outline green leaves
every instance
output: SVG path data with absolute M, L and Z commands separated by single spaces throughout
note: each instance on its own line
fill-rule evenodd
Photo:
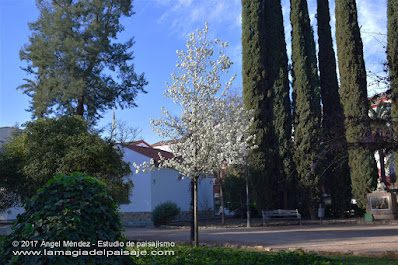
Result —
M 317 207 L 321 199 L 321 177 L 318 169 L 312 171 L 312 167 L 320 151 L 320 143 L 322 138 L 321 123 L 321 113 L 319 83 L 317 71 L 317 63 L 314 38 L 309 18 L 307 0 L 291 0 L 291 13 L 290 13 L 292 28 L 292 50 L 293 72 L 293 91 L 295 95 L 294 106 L 294 145 L 295 149 L 294 154 L 294 161 L 296 165 L 298 177 L 298 187 L 299 203 L 301 207 L 305 207 L 309 212 L 312 218 L 314 218 Z
M 26 190 L 20 187 L 23 183 L 16 182 L 12 179 L 2 180 L 17 194 L 24 198 L 32 196 L 37 189 L 51 179 L 58 173 L 64 173 L 68 174 L 77 171 L 83 172 L 107 183 L 111 193 L 118 202 L 124 202 L 128 201 L 128 195 L 131 191 L 132 187 L 132 183 L 127 181 L 127 176 L 131 173 L 129 165 L 123 161 L 123 155 L 121 150 L 115 147 L 113 143 L 102 139 L 97 135 L 90 133 L 90 128 L 86 122 L 81 117 L 77 116 L 70 117 L 64 116 L 54 119 L 43 118 L 28 123 L 22 135 L 15 138 L 5 147 L 5 153 L 0 155 L 0 164 L 2 158 L 15 155 L 13 159 L 18 159 L 19 163 L 14 166 L 22 168 L 17 173 L 19 178 L 26 181 L 29 185 Z M 66 196 L 69 196 L 69 191 L 75 188 L 73 182 L 64 181 L 63 184 L 67 189 Z M 0 172 L 4 169 L 0 168 Z
M 25 79 L 26 83 L 18 87 L 32 98 L 30 110 L 35 118 L 52 115 L 79 114 L 94 122 L 101 117 L 102 112 L 113 107 L 117 102 L 121 108 L 135 106 L 134 100 L 138 92 L 145 92 L 144 87 L 147 83 L 143 75 L 136 74 L 132 63 L 133 55 L 131 49 L 134 43 L 132 38 L 125 43 L 113 43 L 118 33 L 123 31 L 124 27 L 120 23 L 120 19 L 124 16 L 129 16 L 133 15 L 131 0 L 70 1 L 66 0 L 54 1 L 42 0 L 37 2 L 37 6 L 40 12 L 40 16 L 37 21 L 28 24 L 32 34 L 29 38 L 30 42 L 20 52 L 20 59 L 26 61 L 27 65 L 24 69 L 28 74 L 34 74 L 34 79 Z M 117 79 L 112 76 L 118 75 Z
M 5 238 L 0 260 L 0 264 L 14 264 L 9 261 L 14 257 L 12 250 L 19 250 L 11 245 L 13 241 L 40 241 L 53 242 L 68 240 L 77 242 L 79 241 L 95 243 L 99 240 L 114 242 L 123 240 L 121 233 L 122 229 L 117 206 L 102 183 L 96 179 L 80 173 L 74 173 L 69 176 L 60 174 L 46 184 L 26 205 L 24 213 L 18 216 L 18 220 L 12 228 L 12 233 Z M 61 256 L 44 256 L 15 256 L 18 264 L 125 264 L 122 257 L 118 257 L 105 259 L 101 256 L 93 257 L 81 256 L 76 258 Z M 44 250 L 36 245 L 31 246 L 20 250 Z M 55 248 L 50 250 L 65 250 L 65 246 L 60 248 Z M 93 248 L 84 248 L 88 251 Z
M 177 246 L 173 248 L 157 248 L 156 251 L 174 251 L 174 255 L 165 255 L 161 256 L 149 255 L 137 257 L 132 256 L 132 263 L 137 264 L 151 264 L 155 265 L 159 264 L 194 264 L 203 265 L 201 264 L 236 265 L 244 264 L 247 265 L 255 265 L 259 264 L 270 265 L 337 265 L 342 264 L 314 254 L 307 254 L 302 251 L 292 252 L 281 252 L 275 253 L 243 250 L 212 247 L 206 247 L 192 248 L 185 246 Z M 135 250 L 146 250 L 149 252 L 155 249 L 147 248 L 132 249 Z
M 180 213 L 180 208 L 174 203 L 170 201 L 167 201 L 156 206 L 152 213 L 152 220 L 155 226 L 166 225 Z
M 364 62 L 363 47 L 358 24 L 356 0 L 335 0 L 336 10 L 336 38 L 341 89 L 340 87 L 340 94 L 345 116 L 346 137 L 349 148 L 349 162 L 352 184 L 352 190 L 354 197 L 357 201 L 360 208 L 365 209 L 367 202 L 366 194 L 372 190 L 375 184 L 378 174 L 373 152 L 365 147 L 358 145 L 368 136 L 370 136 L 368 111 L 369 107 L 367 95 L 367 88 L 366 71 Z

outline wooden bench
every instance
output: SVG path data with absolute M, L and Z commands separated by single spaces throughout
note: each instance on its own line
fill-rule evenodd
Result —
M 280 209 L 276 210 L 272 210 L 268 211 L 262 210 L 263 224 L 265 227 L 271 220 L 271 219 L 276 221 L 295 220 L 299 220 L 300 226 L 301 224 L 301 215 L 298 211 L 298 209 L 292 210 L 285 210 Z

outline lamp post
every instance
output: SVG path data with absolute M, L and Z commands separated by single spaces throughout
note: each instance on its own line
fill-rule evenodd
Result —
M 251 227 L 251 220 L 250 203 L 249 185 L 248 167 L 248 150 L 245 150 L 244 157 L 245 166 L 246 184 L 247 209 L 247 226 L 248 228 Z

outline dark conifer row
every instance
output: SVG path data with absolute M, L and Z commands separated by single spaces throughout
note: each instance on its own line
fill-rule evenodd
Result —
M 341 102 L 343 106 L 345 118 L 346 137 L 349 150 L 349 162 L 352 184 L 352 191 L 354 196 L 357 200 L 359 208 L 366 208 L 366 200 L 367 193 L 374 189 L 377 176 L 377 169 L 373 153 L 362 144 L 370 134 L 368 111 L 369 107 L 367 96 L 367 87 L 366 74 L 363 53 L 363 46 L 358 25 L 356 2 L 355 0 L 335 0 L 336 8 L 335 12 L 336 18 L 336 37 L 341 88 L 340 89 Z
M 292 132 L 291 106 L 289 94 L 288 65 L 283 20 L 282 9 L 280 1 L 265 1 L 264 20 L 264 26 L 265 36 L 264 41 L 266 65 L 268 72 L 268 85 L 272 92 L 273 128 L 275 135 L 275 141 L 274 145 L 276 170 L 274 175 L 277 179 L 279 193 L 285 193 L 277 198 L 279 208 L 291 206 L 295 183 L 295 169 L 292 157 L 293 153 Z M 282 197 L 284 200 L 279 199 Z
M 397 131 L 398 133 L 398 2 L 395 0 L 387 0 L 387 11 L 388 27 L 387 42 L 388 40 L 387 48 L 388 70 L 389 68 L 390 83 L 392 102 L 391 115 L 393 123 L 393 129 L 396 133 L 395 140 L 398 140 Z M 395 161 L 396 169 L 398 169 L 398 153 L 395 151 Z
M 315 216 L 315 212 L 321 199 L 321 177 L 318 171 L 319 167 L 314 164 L 320 154 L 321 128 L 320 96 L 315 47 L 314 39 L 309 17 L 307 4 L 306 0 L 291 0 L 291 9 L 292 39 L 293 82 L 293 90 L 295 94 L 294 111 L 295 111 L 294 130 L 294 145 L 295 149 L 294 160 L 296 164 L 298 177 L 298 187 L 299 203 L 305 205 L 313 219 Z
M 271 209 L 275 207 L 275 196 L 276 192 L 274 187 L 276 186 L 274 174 L 276 170 L 274 156 L 275 152 L 274 148 L 275 140 L 272 125 L 273 120 L 271 99 L 272 99 L 272 89 L 268 84 L 269 73 L 266 63 L 264 41 L 265 36 L 264 23 L 264 1 L 242 0 L 242 54 L 243 98 L 246 109 L 254 109 L 254 123 L 251 129 L 256 136 L 256 144 L 259 147 L 249 153 L 250 171 L 250 175 L 254 190 L 254 198 L 259 209 Z
M 324 150 L 327 152 L 324 159 L 328 164 L 325 163 L 325 170 L 323 174 L 325 179 L 325 185 L 327 193 L 331 194 L 332 206 L 335 213 L 340 216 L 344 214 L 344 211 L 349 209 L 351 196 L 351 183 L 348 164 L 348 153 L 346 148 L 346 144 L 344 122 L 344 115 L 340 100 L 339 89 L 336 70 L 336 63 L 331 31 L 330 23 L 329 0 L 317 0 L 318 37 L 319 49 L 318 55 L 320 78 L 320 88 L 323 108 L 322 117 L 322 126 L 325 138 Z

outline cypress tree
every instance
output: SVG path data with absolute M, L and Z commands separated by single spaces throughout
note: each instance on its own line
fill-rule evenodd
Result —
M 279 203 L 278 208 L 289 207 L 293 203 L 286 201 L 287 197 L 291 198 L 294 181 L 294 164 L 292 160 L 292 129 L 291 106 L 289 95 L 288 64 L 284 31 L 282 9 L 280 1 L 272 1 L 266 0 L 264 12 L 264 39 L 265 55 L 267 71 L 269 73 L 268 82 L 269 89 L 272 89 L 273 126 L 275 137 L 275 143 L 276 157 L 275 161 L 276 165 L 276 170 L 274 176 L 278 181 L 278 188 L 283 194 L 284 199 L 277 198 Z
M 319 154 L 319 147 L 321 132 L 321 120 L 319 82 L 318 78 L 315 45 L 314 39 L 309 17 L 307 3 L 305 0 L 291 0 L 292 47 L 293 75 L 293 90 L 295 94 L 295 99 L 294 144 L 295 150 L 294 159 L 297 167 L 299 203 L 309 210 L 311 218 L 315 218 L 315 212 L 321 199 L 321 180 L 315 163 Z
M 330 25 L 329 0 L 317 0 L 317 7 L 318 33 L 319 50 L 318 54 L 320 78 L 320 88 L 323 106 L 322 119 L 322 126 L 326 143 L 326 155 L 324 159 L 330 164 L 326 166 L 324 174 L 326 190 L 331 194 L 332 206 L 335 213 L 339 216 L 343 215 L 345 210 L 349 209 L 351 196 L 350 179 L 348 163 L 348 153 L 346 148 L 346 144 L 344 124 L 344 115 L 340 100 L 339 90 L 336 69 L 336 63 L 333 45 Z
M 254 122 L 251 130 L 256 136 L 256 145 L 259 147 L 249 153 L 250 172 L 250 176 L 254 189 L 254 198 L 258 206 L 259 210 L 270 209 L 274 208 L 276 194 L 275 187 L 274 169 L 275 165 L 274 154 L 274 140 L 272 126 L 272 106 L 271 104 L 272 92 L 268 84 L 269 73 L 266 66 L 264 40 L 264 0 L 242 0 L 242 57 L 243 97 L 245 108 L 254 110 Z
M 336 38 L 341 87 L 340 94 L 345 116 L 346 137 L 348 146 L 350 171 L 352 184 L 352 192 L 357 201 L 359 207 L 365 209 L 367 201 L 366 196 L 374 187 L 377 176 L 377 169 L 373 153 L 369 150 L 361 143 L 370 135 L 370 119 L 368 115 L 367 85 L 365 65 L 363 55 L 363 46 L 357 20 L 356 0 L 336 0 L 335 4 L 336 28 Z
M 391 94 L 392 100 L 391 115 L 393 123 L 393 130 L 395 133 L 394 137 L 396 141 L 398 138 L 398 74 L 398 8 L 396 0 L 388 0 L 387 3 L 388 32 L 387 39 L 388 42 L 387 47 L 387 54 L 390 82 Z M 398 154 L 396 151 L 395 156 L 395 168 L 398 169 Z

